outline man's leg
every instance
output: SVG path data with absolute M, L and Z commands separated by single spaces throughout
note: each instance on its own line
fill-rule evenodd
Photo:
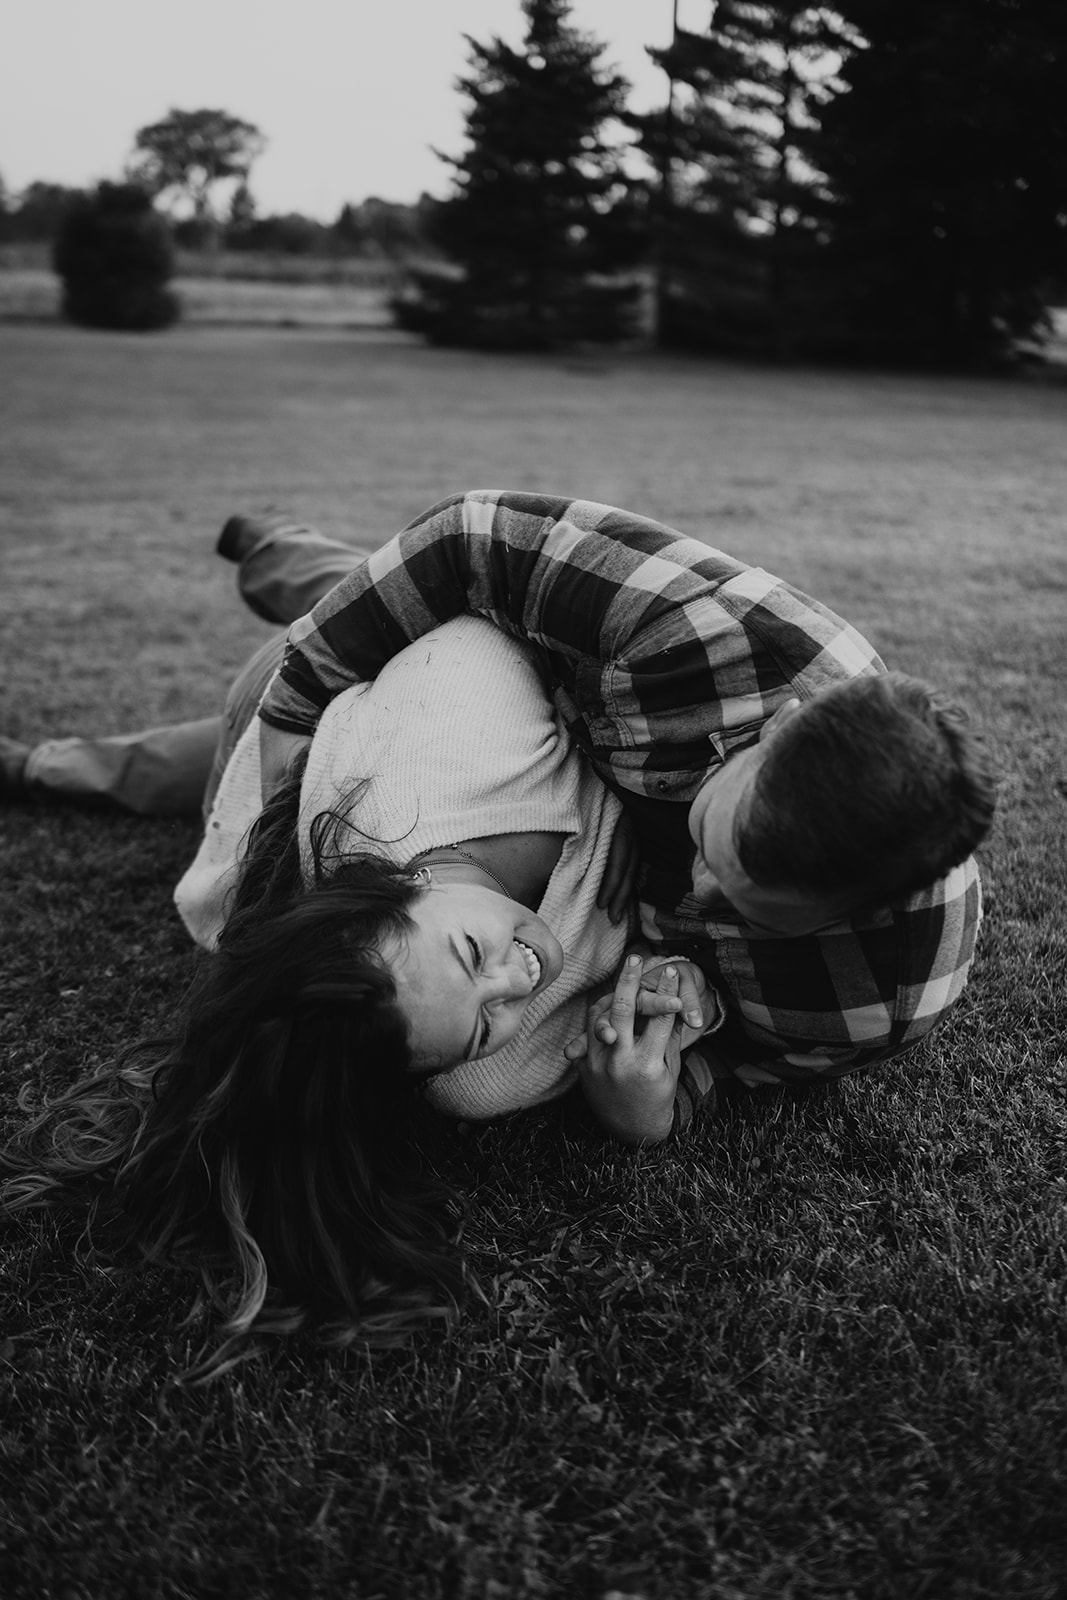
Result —
M 111 737 L 51 739 L 28 749 L 19 779 L 4 786 L 7 798 L 67 802 L 114 807 L 144 815 L 198 815 L 223 725 L 219 716 Z
M 224 716 L 118 736 L 50 740 L 32 748 L 0 737 L 0 797 L 10 800 L 62 801 L 114 807 L 146 815 L 196 815 L 213 794 L 238 730 L 255 710 L 247 687 L 251 683 L 257 700 L 280 655 L 280 647 L 269 640 L 239 677 Z M 314 528 L 277 515 L 232 518 L 226 523 L 218 542 L 219 553 L 239 564 L 238 587 L 249 606 L 264 619 L 286 625 L 307 612 L 369 553 L 329 538 Z M 262 676 L 265 660 L 270 669 Z
M 326 536 L 313 527 L 274 513 L 261 516 L 233 516 L 226 522 L 218 541 L 218 553 L 239 565 L 237 580 L 240 594 L 255 613 L 266 620 L 286 626 L 306 613 L 377 546 L 360 549 Z

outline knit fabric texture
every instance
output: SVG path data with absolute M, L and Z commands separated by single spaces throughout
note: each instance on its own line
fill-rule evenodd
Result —
M 441 625 L 392 659 L 373 682 L 357 684 L 334 698 L 324 712 L 312 743 L 302 785 L 299 832 L 306 872 L 310 868 L 309 829 L 318 815 L 332 813 L 339 849 L 372 850 L 400 866 L 432 848 L 501 833 L 544 831 L 564 834 L 562 854 L 537 911 L 557 935 L 567 955 L 562 974 L 528 1006 L 519 1035 L 497 1053 L 463 1065 L 427 1084 L 431 1104 L 453 1116 L 485 1119 L 556 1097 L 576 1081 L 576 1070 L 563 1057 L 564 1044 L 585 1028 L 585 992 L 612 977 L 622 958 L 631 927 L 611 924 L 595 902 L 621 807 L 574 747 L 546 694 L 534 652 L 482 618 L 462 617 Z M 258 721 L 243 734 L 224 773 L 197 857 L 175 891 L 177 907 L 196 942 L 213 949 L 221 930 L 245 837 L 259 810 Z

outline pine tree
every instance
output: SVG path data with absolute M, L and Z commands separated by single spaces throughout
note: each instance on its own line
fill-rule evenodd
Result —
M 885 362 L 947 366 L 986 364 L 1010 355 L 1018 340 L 1039 333 L 1051 284 L 1067 270 L 1067 10 L 1060 0 L 841 0 L 841 9 L 862 32 L 866 47 L 851 55 L 842 70 L 846 90 L 823 113 L 821 157 L 837 200 L 831 215 L 830 292 L 837 309 L 836 353 Z
M 417 292 L 398 307 L 400 320 L 440 342 L 502 347 L 544 348 L 576 337 L 615 337 L 628 329 L 627 304 L 637 299 L 636 287 L 595 286 L 590 277 L 633 262 L 643 245 L 621 166 L 621 135 L 612 143 L 613 122 L 623 116 L 628 83 L 598 63 L 604 47 L 569 25 L 569 0 L 522 0 L 527 32 L 518 51 L 496 38 L 484 45 L 470 39 L 470 70 L 459 85 L 471 103 L 466 114 L 467 150 L 448 159 L 454 171 L 454 193 L 433 208 L 428 218 L 431 238 L 463 275 L 417 273 Z
M 669 342 L 707 344 L 717 348 L 786 352 L 797 347 L 810 310 L 812 257 L 819 240 L 826 195 L 816 161 L 819 110 L 833 92 L 838 53 L 851 36 L 840 17 L 828 7 L 787 0 L 775 4 L 744 0 L 717 0 L 707 34 L 679 33 L 670 50 L 650 52 L 684 89 L 668 133 L 663 117 L 644 118 L 643 145 L 660 169 L 669 161 L 675 170 L 663 248 L 667 286 L 661 323 Z

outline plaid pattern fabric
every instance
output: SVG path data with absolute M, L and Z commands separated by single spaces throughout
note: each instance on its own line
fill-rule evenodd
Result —
M 371 556 L 292 629 L 282 666 L 260 713 L 279 728 L 309 732 L 328 699 L 355 680 L 373 678 L 391 656 L 444 620 L 466 611 L 479 614 L 539 648 L 548 684 L 575 740 L 626 805 L 637 827 L 642 862 L 642 926 L 645 937 L 698 961 L 727 1003 L 727 1021 L 714 1038 L 715 1071 L 749 1082 L 799 1082 L 835 1076 L 896 1054 L 921 1037 L 954 1002 L 966 981 L 980 918 L 978 870 L 970 860 L 928 891 L 821 934 L 795 938 L 755 937 L 740 923 L 707 919 L 688 892 L 693 849 L 686 827 L 687 807 L 708 771 L 756 739 L 765 720 L 792 695 L 804 699 L 839 681 L 886 670 L 868 642 L 833 612 L 787 584 L 655 522 L 602 504 L 534 494 L 486 491 L 449 496 Z

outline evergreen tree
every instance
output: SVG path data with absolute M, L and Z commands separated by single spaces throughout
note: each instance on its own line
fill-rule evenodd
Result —
M 809 319 L 815 253 L 820 240 L 826 192 L 816 165 L 819 113 L 834 89 L 834 68 L 853 35 L 839 15 L 827 7 L 788 0 L 775 4 L 744 0 L 717 0 L 706 35 L 680 31 L 669 50 L 649 52 L 683 89 L 669 126 L 662 115 L 641 119 L 644 147 L 659 169 L 672 171 L 662 250 L 666 285 L 660 326 L 667 342 L 705 344 L 724 349 L 774 350 L 781 354 L 798 346 Z
M 836 353 L 889 362 L 953 366 L 989 363 L 1010 354 L 1017 340 L 1040 331 L 1051 281 L 1063 280 L 1067 239 L 1067 10 L 1060 0 L 841 0 L 841 8 L 867 41 L 843 65 L 846 91 L 824 110 L 820 157 L 837 200 L 831 216 L 830 295 L 837 308 Z
M 136 185 L 102 182 L 94 193 L 82 195 L 66 210 L 53 246 L 53 266 L 64 283 L 63 312 L 69 320 L 87 327 L 142 331 L 164 328 L 179 319 L 180 303 L 168 285 L 175 268 L 174 246 L 169 225 L 153 208 L 151 197 Z
M 470 38 L 471 72 L 459 82 L 470 103 L 466 116 L 468 147 L 459 157 L 444 157 L 454 169 L 454 192 L 427 215 L 430 236 L 462 274 L 415 273 L 417 292 L 398 305 L 399 320 L 441 342 L 502 347 L 543 348 L 574 337 L 614 337 L 627 330 L 626 303 L 637 299 L 637 288 L 594 288 L 589 275 L 632 263 L 644 244 L 629 199 L 618 140 L 612 144 L 612 122 L 623 115 L 628 83 L 598 64 L 604 47 L 569 25 L 569 0 L 523 0 L 527 34 L 518 51 L 496 38 L 484 46 Z

